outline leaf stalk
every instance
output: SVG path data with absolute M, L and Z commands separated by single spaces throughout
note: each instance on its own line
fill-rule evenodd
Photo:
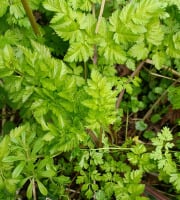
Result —
M 28 17 L 34 32 L 37 36 L 41 34 L 40 33 L 38 25 L 35 18 L 29 5 L 29 4 L 28 0 L 21 0 L 21 2 Z

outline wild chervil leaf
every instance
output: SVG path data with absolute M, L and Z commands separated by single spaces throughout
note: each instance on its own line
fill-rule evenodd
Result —
M 173 87 L 173 86 L 169 88 L 168 91 L 168 98 L 172 105 L 174 109 L 179 109 L 180 107 L 180 88 L 178 87 Z
M 62 11 L 66 9 L 67 5 L 65 1 L 66 0 L 54 0 L 56 1 L 52 0 L 46 0 L 43 4 L 44 7 L 48 10 L 56 12 Z
M 170 176 L 170 182 L 174 184 L 178 192 L 179 190 L 180 192 L 180 173 L 172 173 Z
M 146 48 L 144 43 L 138 43 L 136 44 L 130 48 L 129 52 L 128 50 L 129 55 L 137 59 L 138 60 L 144 59 L 148 56 L 149 50 Z
M 164 38 L 164 34 L 162 29 L 162 25 L 161 27 L 159 20 L 155 20 L 154 22 L 153 20 L 146 26 L 148 27 L 147 30 L 148 30 L 146 34 L 145 33 L 145 37 L 146 37 L 148 42 L 152 44 L 157 46 L 160 45 Z
M 163 66 L 167 61 L 167 55 L 164 53 L 166 52 L 158 51 L 153 54 L 152 59 L 153 63 L 158 70 L 161 70 L 159 69 L 163 68 Z
M 2 0 L 1 3 L 0 13 L 0 17 L 2 17 L 6 12 L 9 4 L 8 1 L 4 0 Z
M 92 57 L 94 51 L 93 50 L 93 46 L 89 44 L 85 41 L 81 41 L 83 42 L 79 42 L 73 43 L 71 44 L 69 49 L 68 50 L 67 54 L 66 54 L 64 59 L 69 62 L 74 62 L 81 61 L 85 62 L 91 57 Z
M 1 0 L 0 13 L 0 105 L 1 113 L 0 120 L 1 124 L 0 145 L 0 199 L 9 199 L 22 198 L 35 199 L 36 193 L 40 199 L 46 198 L 57 199 L 70 199 L 74 192 L 74 198 L 105 200 L 113 199 L 136 200 L 147 199 L 143 195 L 146 186 L 141 182 L 146 182 L 146 173 L 158 174 L 159 179 L 168 185 L 175 198 L 180 190 L 178 142 L 174 140 L 180 136 L 165 126 L 160 132 L 145 138 L 152 141 L 151 143 L 141 138 L 142 142 L 137 139 L 136 130 L 129 131 L 133 126 L 132 113 L 137 111 L 137 117 L 143 117 L 144 112 L 148 110 L 161 93 L 168 89 L 168 100 L 166 106 L 175 109 L 180 108 L 179 91 L 178 85 L 168 88 L 174 77 L 178 77 L 180 50 L 180 36 L 179 25 L 180 17 L 180 0 L 136 0 L 132 1 L 120 0 L 109 1 L 95 0 L 27 0 L 36 22 L 41 31 L 41 35 L 36 35 L 35 27 L 31 27 L 30 19 L 26 10 L 27 6 L 26 1 L 13 0 L 9 1 Z M 143 68 L 139 71 L 135 71 L 139 60 L 150 61 L 151 64 L 144 63 L 153 72 L 166 74 L 170 80 L 155 77 Z M 167 116 L 166 109 L 153 109 L 153 115 Z M 152 129 L 140 121 L 134 125 L 137 130 Z M 138 72 L 143 82 L 134 76 Z M 166 66 L 171 66 L 171 70 L 167 70 Z M 22 190 L 26 197 L 20 195 Z M 121 101 L 120 108 L 116 105 Z M 12 129 L 12 124 L 17 127 Z M 171 190 L 170 183 L 174 188 Z M 173 120 L 169 120 L 171 125 Z M 7 130 L 11 130 L 10 135 Z M 79 191 L 75 192 L 78 187 Z

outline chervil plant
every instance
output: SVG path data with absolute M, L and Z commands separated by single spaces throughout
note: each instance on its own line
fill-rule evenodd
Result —
M 180 15 L 180 4 L 178 0 L 134 0 L 130 1 L 120 0 L 109 1 L 101 0 L 36 0 L 1 0 L 0 17 L 1 28 L 0 33 L 0 99 L 1 119 L 0 156 L 0 199 L 45 199 L 86 199 L 109 200 L 114 199 L 131 200 L 145 200 L 152 196 L 156 198 L 164 196 L 156 191 L 150 193 L 147 177 L 155 174 L 155 178 L 173 188 L 169 191 L 176 199 L 180 190 L 180 175 L 179 166 L 180 158 L 175 139 L 179 137 L 178 133 L 167 127 L 162 128 L 147 135 L 146 139 L 142 137 L 143 131 L 151 131 L 152 124 L 147 120 L 151 116 L 151 123 L 158 122 L 167 111 L 164 107 L 162 111 L 157 109 L 160 102 L 164 100 L 165 104 L 175 109 L 179 109 L 179 83 L 180 35 L 179 23 Z M 160 82 L 151 76 L 162 78 Z M 130 115 L 134 118 L 129 123 Z M 158 112 L 150 116 L 154 111 Z M 135 125 L 131 125 L 133 120 Z

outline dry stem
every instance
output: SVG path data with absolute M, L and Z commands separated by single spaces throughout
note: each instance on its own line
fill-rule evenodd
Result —
M 105 3 L 106 0 L 102 0 L 101 6 L 99 14 L 98 19 L 96 26 L 95 33 L 97 34 L 99 30 L 99 28 L 101 21 L 104 9 Z
M 133 77 L 135 77 L 139 72 L 143 66 L 146 61 L 142 61 L 138 66 L 135 71 L 131 74 L 130 78 L 127 83 L 129 83 Z M 123 96 L 125 92 L 125 89 L 123 89 L 120 93 L 117 100 L 116 105 L 116 109 L 118 109 L 122 100 Z

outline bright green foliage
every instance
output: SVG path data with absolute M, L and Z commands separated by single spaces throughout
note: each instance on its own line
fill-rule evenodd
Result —
M 0 17 L 2 17 L 6 12 L 9 4 L 8 1 L 4 0 L 2 0 L 1 4 Z
M 80 166 L 76 166 L 76 170 L 81 172 L 76 181 L 78 184 L 83 183 L 82 190 L 85 194 L 88 199 L 92 198 L 94 194 L 98 196 L 101 195 L 106 199 L 111 199 L 112 195 L 115 195 L 116 199 L 121 199 L 119 198 L 125 199 L 137 197 L 142 193 L 144 189 L 144 185 L 140 183 L 142 176 L 142 170 L 133 170 L 131 171 L 130 167 L 126 164 L 120 161 L 115 161 L 110 155 L 106 157 L 106 153 L 93 151 L 86 152 L 80 162 Z M 118 173 L 124 174 L 124 178 L 119 176 L 118 177 Z M 100 168 L 99 172 L 95 169 Z M 101 185 L 99 186 L 98 182 L 101 182 Z M 90 164 L 88 168 L 88 160 Z
M 147 124 L 146 124 L 142 121 L 137 121 L 136 124 L 136 130 L 143 131 L 147 128 Z
M 168 98 L 171 103 L 172 104 L 174 109 L 179 109 L 180 107 L 180 88 L 178 87 L 170 87 L 168 91 Z
M 167 179 L 173 184 L 177 191 L 179 191 L 180 190 L 179 179 L 179 174 L 180 174 L 179 170 L 176 165 L 175 161 L 173 159 L 173 153 L 171 153 L 170 149 L 175 145 L 172 143 L 173 137 L 169 129 L 170 128 L 164 127 L 161 132 L 162 133 L 158 133 L 157 138 L 152 138 L 152 142 L 154 146 L 156 146 L 155 150 L 150 154 L 151 158 L 156 161 L 157 165 L 157 167 L 160 171 L 160 179 Z
M 133 112 L 137 114 L 158 98 L 168 86 L 169 82 L 151 80 L 147 79 L 147 73 L 129 77 L 130 71 L 125 72 L 126 77 L 121 77 L 121 72 L 117 75 L 116 67 L 124 64 L 133 71 L 141 60 L 151 59 L 155 66 L 154 70 L 164 69 L 164 65 L 172 66 L 173 70 L 179 69 L 180 33 L 179 29 L 180 5 L 178 0 L 138 0 L 128 1 L 122 0 L 106 1 L 102 17 L 98 18 L 102 0 L 29 0 L 30 6 L 34 12 L 42 35 L 36 37 L 20 0 L 13 0 L 9 1 L 1 0 L 0 13 L 0 109 L 12 109 L 18 113 L 18 124 L 14 124 L 11 120 L 3 124 L 3 113 L 0 120 L 2 125 L 2 135 L 0 139 L 0 199 L 15 199 L 19 191 L 26 185 L 26 195 L 28 199 L 35 199 L 35 192 L 39 199 L 68 199 L 72 197 L 72 191 L 77 190 L 74 198 L 79 195 L 78 199 L 87 199 L 108 200 L 112 199 L 133 200 L 149 199 L 142 196 L 145 189 L 143 182 L 146 173 L 157 173 L 160 180 L 172 185 L 176 192 L 180 192 L 180 174 L 178 166 L 180 160 L 178 152 L 172 152 L 174 138 L 169 128 L 165 127 L 154 137 L 155 133 L 147 130 L 145 139 L 151 139 L 152 144 L 145 145 L 137 135 L 133 139 L 129 138 L 126 129 L 128 125 L 128 114 Z M 179 87 L 170 87 L 168 91 L 168 98 L 174 109 L 180 109 Z M 140 119 L 132 129 L 133 134 L 148 129 L 148 123 Z M 119 108 L 115 105 L 119 94 L 124 88 L 126 92 Z M 150 119 L 154 123 L 158 121 L 164 113 L 162 111 Z M 145 93 L 146 88 L 142 84 L 145 79 L 148 83 L 150 91 Z M 127 121 L 126 127 L 121 126 L 122 122 Z M 124 121 L 124 113 L 127 113 L 127 117 Z
M 100 127 L 102 127 L 107 130 L 108 125 L 114 123 L 116 119 L 115 105 L 116 99 L 116 95 L 117 95 L 116 91 L 114 91 L 113 92 L 111 83 L 108 83 L 107 79 L 101 75 L 101 74 L 94 70 L 93 69 L 91 76 L 91 80 L 88 80 L 88 87 L 85 88 L 86 93 L 88 94 L 88 98 L 82 102 L 89 110 L 86 119 L 87 123 L 87 127 L 92 129 L 93 130 L 100 129 Z M 109 115 L 106 114 L 109 113 Z

